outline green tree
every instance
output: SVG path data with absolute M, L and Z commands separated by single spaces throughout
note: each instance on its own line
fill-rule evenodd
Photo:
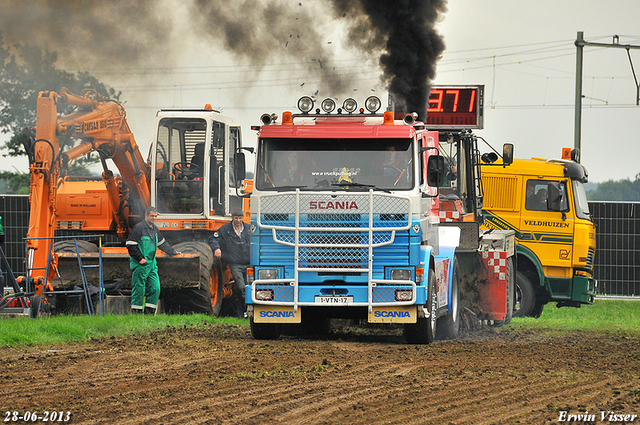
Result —
M 11 139 L 2 146 L 8 152 L 2 156 L 14 157 L 26 155 L 22 135 L 23 128 L 33 128 L 36 123 L 36 107 L 38 92 L 47 90 L 59 92 L 64 86 L 72 92 L 79 94 L 86 88 L 93 88 L 101 95 L 117 101 L 120 97 L 121 93 L 106 85 L 93 76 L 86 72 L 71 73 L 56 68 L 57 53 L 24 44 L 19 44 L 12 46 L 6 46 L 0 32 L 0 132 L 11 135 Z M 98 161 L 97 155 L 93 155 L 74 161 L 67 172 L 77 175 L 87 175 L 91 173 L 85 167 Z M 66 150 L 77 144 L 78 140 L 70 139 L 61 141 L 61 149 Z M 73 107 L 69 106 L 61 112 L 70 113 Z
M 0 193 L 27 194 L 29 194 L 30 180 L 30 176 L 28 172 L 20 173 L 15 173 L 7 171 L 0 171 Z
M 611 180 L 598 184 L 597 188 L 591 191 L 587 192 L 587 196 L 590 201 L 640 201 L 640 174 L 637 174 L 634 181 L 627 179 L 616 181 Z

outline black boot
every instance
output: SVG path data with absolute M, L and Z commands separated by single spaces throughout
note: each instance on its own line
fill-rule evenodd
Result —
M 144 310 L 144 314 L 147 315 L 156 315 L 157 308 L 145 306 Z
M 145 311 L 141 308 L 131 308 L 130 313 L 138 315 L 139 314 L 143 314 L 144 312 Z

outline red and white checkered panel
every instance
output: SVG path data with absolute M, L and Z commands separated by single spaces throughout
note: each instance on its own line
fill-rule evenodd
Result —
M 461 221 L 461 216 L 460 212 L 456 211 L 440 211 L 439 213 L 441 222 L 448 222 Z
M 482 259 L 487 268 L 490 273 L 493 272 L 497 279 L 507 281 L 507 263 L 508 253 L 505 251 L 482 251 Z
M 485 269 L 480 271 L 479 298 L 479 306 L 482 318 L 489 320 L 505 320 L 507 309 L 507 290 L 508 286 L 507 263 L 507 251 L 481 251 L 481 259 Z

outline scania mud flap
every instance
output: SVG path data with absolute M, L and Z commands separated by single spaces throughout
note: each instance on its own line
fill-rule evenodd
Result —
M 478 304 L 480 311 L 480 318 L 484 320 L 504 320 L 507 312 L 507 294 L 508 282 L 507 265 L 508 253 L 505 251 L 495 251 L 480 251 L 481 261 L 481 265 L 478 275 Z
M 395 307 L 392 306 L 388 307 L 373 307 L 371 313 L 368 313 L 368 323 L 416 323 L 417 319 L 417 310 L 416 306 L 399 306 Z
M 276 306 L 254 305 L 253 319 L 255 323 L 301 323 L 301 309 L 299 308 L 295 312 L 293 306 Z
M 157 255 L 158 271 L 162 289 L 176 289 L 198 287 L 200 280 L 200 257 L 194 254 L 182 254 L 173 257 Z M 57 263 L 59 277 L 50 280 L 54 289 L 68 289 L 82 283 L 80 268 L 77 255 L 70 253 L 59 253 Z M 102 265 L 103 281 L 121 278 L 125 280 L 123 289 L 131 289 L 131 280 L 130 257 L 125 253 L 102 253 Z M 99 268 L 85 266 L 96 266 L 99 262 L 99 253 L 82 253 L 81 258 L 87 282 L 97 287 L 99 283 Z

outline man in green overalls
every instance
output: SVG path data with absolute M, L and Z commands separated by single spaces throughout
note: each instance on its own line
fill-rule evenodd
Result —
M 145 220 L 134 226 L 127 240 L 126 244 L 130 257 L 130 265 L 132 272 L 131 313 L 156 314 L 160 291 L 160 283 L 156 258 L 157 247 L 172 257 L 178 254 L 161 235 L 155 223 L 158 213 L 156 207 L 148 207 L 145 211 Z

